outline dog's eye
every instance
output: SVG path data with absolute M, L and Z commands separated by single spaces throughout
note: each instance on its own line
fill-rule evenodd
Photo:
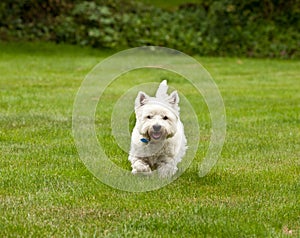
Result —
M 149 115 L 146 117 L 149 119 L 153 118 Z
M 165 116 L 164 115 L 163 120 L 168 120 L 168 118 L 169 117 Z

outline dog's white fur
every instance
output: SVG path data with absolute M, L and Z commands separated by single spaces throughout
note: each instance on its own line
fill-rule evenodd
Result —
M 136 125 L 133 130 L 131 140 L 131 147 L 129 155 L 129 160 L 131 163 L 133 174 L 151 174 L 153 170 L 157 169 L 160 176 L 163 177 L 170 177 L 174 175 L 178 169 L 177 165 L 185 154 L 187 141 L 184 132 L 184 128 L 179 116 L 179 97 L 177 91 L 172 92 L 169 96 L 167 93 L 168 87 L 165 79 L 160 85 L 156 93 L 156 97 L 151 97 L 143 92 L 139 92 L 135 102 Z

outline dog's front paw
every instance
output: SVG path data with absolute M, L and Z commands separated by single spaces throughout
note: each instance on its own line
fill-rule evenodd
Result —
M 138 161 L 135 162 L 132 166 L 132 174 L 151 174 L 151 169 L 149 165 L 143 162 L 138 160 Z
M 164 178 L 169 178 L 173 176 L 177 171 L 178 169 L 175 165 L 171 164 L 164 164 L 157 168 L 159 176 L 159 177 Z

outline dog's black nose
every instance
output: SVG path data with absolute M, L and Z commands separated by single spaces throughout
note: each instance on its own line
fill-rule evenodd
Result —
M 161 125 L 153 125 L 154 132 L 155 130 L 156 132 L 160 130 L 161 129 Z

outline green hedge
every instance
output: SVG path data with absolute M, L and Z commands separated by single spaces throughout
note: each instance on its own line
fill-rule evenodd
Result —
M 2 0 L 0 4 L 0 36 L 2 40 L 42 40 L 94 46 L 92 47 L 121 48 L 132 47 L 144 45 L 159 45 L 174 48 L 190 54 L 221 56 L 275 57 L 286 58 L 299 58 L 300 36 L 299 31 L 300 27 L 299 22 L 300 8 L 298 0 L 246 0 L 242 1 L 234 0 L 204 1 L 198 4 L 185 4 L 180 6 L 175 10 L 162 9 L 127 0 L 72 1 L 68 0 Z

